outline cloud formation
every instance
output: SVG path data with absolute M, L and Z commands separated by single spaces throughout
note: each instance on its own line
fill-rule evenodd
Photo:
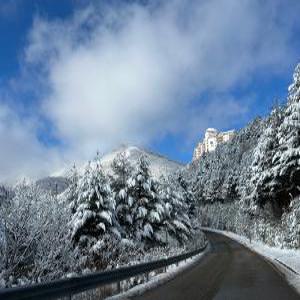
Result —
M 41 116 L 52 124 L 56 138 L 64 143 L 63 148 L 49 150 L 35 138 L 35 129 L 28 128 L 30 144 L 25 146 L 28 155 L 53 157 L 57 161 L 58 152 L 72 160 L 89 158 L 97 148 L 106 151 L 124 142 L 146 145 L 168 134 L 180 133 L 192 138 L 213 119 L 219 116 L 218 124 L 222 127 L 231 126 L 234 118 L 242 116 L 247 111 L 248 101 L 242 102 L 232 98 L 231 90 L 238 85 L 249 83 L 256 72 L 266 73 L 283 72 L 295 56 L 292 40 L 293 27 L 298 20 L 293 7 L 285 6 L 285 1 L 235 1 L 231 0 L 195 1 L 178 1 L 174 0 L 147 5 L 134 3 L 119 5 L 92 5 L 77 11 L 70 19 L 50 21 L 37 17 L 30 32 L 26 49 L 24 63 L 26 67 L 39 73 L 43 78 L 39 85 L 42 95 L 38 103 Z M 204 94 L 209 92 L 215 95 L 210 102 L 202 100 Z
M 27 176 L 35 177 L 44 175 L 46 170 L 50 170 L 53 168 L 60 168 L 62 163 L 60 155 L 56 150 L 50 149 L 40 143 L 36 135 L 37 125 L 35 121 L 27 119 L 23 121 L 10 107 L 0 104 L 0 120 L 1 162 L 1 180 L 10 182 Z

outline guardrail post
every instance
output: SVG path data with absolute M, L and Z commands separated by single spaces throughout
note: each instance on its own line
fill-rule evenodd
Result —
M 117 286 L 118 293 L 121 293 L 121 281 L 118 281 Z

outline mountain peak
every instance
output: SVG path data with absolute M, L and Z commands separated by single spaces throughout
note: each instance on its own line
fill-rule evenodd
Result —
M 149 162 L 150 170 L 153 176 L 157 178 L 162 175 L 167 176 L 171 174 L 185 166 L 178 162 L 172 160 L 162 155 L 137 146 L 124 144 L 114 150 L 103 155 L 101 159 L 101 163 L 105 170 L 109 173 L 111 172 L 111 165 L 113 160 L 118 154 L 125 151 L 127 155 L 132 164 L 136 163 L 141 155 L 145 156 Z M 67 177 L 71 166 L 69 166 L 52 175 L 51 177 Z M 77 165 L 79 173 L 83 172 L 87 162 Z
M 184 166 L 178 162 L 173 161 L 161 155 L 145 149 L 136 146 L 130 145 L 123 145 L 115 150 L 111 152 L 106 154 L 102 157 L 101 162 L 104 168 L 108 170 L 110 169 L 111 164 L 113 160 L 118 154 L 125 151 L 129 159 L 133 164 L 137 162 L 138 158 L 143 155 L 148 159 L 149 163 L 150 170 L 153 176 L 157 178 L 162 175 L 167 176 L 174 173 L 178 170 Z

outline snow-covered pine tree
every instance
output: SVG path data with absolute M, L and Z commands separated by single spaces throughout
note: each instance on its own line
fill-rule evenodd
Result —
M 97 156 L 95 160 L 87 165 L 83 175 L 79 178 L 77 192 L 78 196 L 71 205 L 73 208 L 74 213 L 70 223 L 72 231 L 71 236 L 75 244 L 79 244 L 80 248 L 90 248 L 95 245 L 97 242 L 101 243 L 104 234 L 109 233 L 114 233 L 118 235 L 118 232 L 113 221 L 113 217 L 115 209 L 115 204 L 107 177 L 105 175 L 101 165 L 99 156 Z
M 188 214 L 190 218 L 194 218 L 196 214 L 196 200 L 193 193 L 191 189 L 191 184 L 185 177 L 182 171 L 179 171 L 176 177 L 178 177 L 176 179 L 180 188 L 182 192 L 184 201 L 185 203 L 188 207 Z
M 272 191 L 276 185 L 276 180 L 274 173 L 270 172 L 273 162 L 273 158 L 277 150 L 279 142 L 277 135 L 278 129 L 282 122 L 283 114 L 283 107 L 275 107 L 265 122 L 263 133 L 259 139 L 257 145 L 254 149 L 252 157 L 253 159 L 251 166 L 249 169 L 250 176 L 247 189 L 248 195 L 246 195 L 245 208 L 248 206 L 249 213 L 256 213 L 258 206 L 256 205 L 264 205 L 268 200 L 272 198 Z
M 157 183 L 151 176 L 149 168 L 149 163 L 143 155 L 139 157 L 139 159 L 131 177 L 128 180 L 128 197 L 132 197 L 133 201 L 131 206 L 132 222 L 130 237 L 138 240 L 139 241 L 157 241 L 156 237 L 156 233 L 161 227 L 163 223 L 165 211 L 164 206 L 158 196 Z
M 190 237 L 192 228 L 191 224 L 191 220 L 189 216 L 189 204 L 186 200 L 183 189 L 179 184 L 177 179 L 170 176 L 169 178 L 162 178 L 160 188 L 160 197 L 165 206 L 166 212 L 166 218 L 164 224 L 169 235 L 177 239 L 177 241 L 182 242 L 186 240 Z
M 269 192 L 270 197 L 279 209 L 288 207 L 291 200 L 300 193 L 300 114 L 300 64 L 297 65 L 293 77 L 293 82 L 289 88 L 288 101 L 286 109 L 285 109 L 282 122 L 278 129 L 276 138 L 279 144 L 273 157 L 271 167 L 268 171 L 268 176 L 272 178 Z
M 123 151 L 116 156 L 112 163 L 113 175 L 111 179 L 111 184 L 114 195 L 114 197 L 116 204 L 116 217 L 118 221 L 125 233 L 130 232 L 130 227 L 132 224 L 132 217 L 131 208 L 133 204 L 133 198 L 129 195 L 128 186 L 128 180 L 132 174 L 133 168 L 128 158 L 127 152 Z

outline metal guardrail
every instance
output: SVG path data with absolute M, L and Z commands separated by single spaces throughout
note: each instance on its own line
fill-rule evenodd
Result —
M 119 282 L 123 280 L 171 265 L 187 259 L 200 253 L 205 249 L 207 245 L 203 247 L 190 252 L 168 258 L 131 266 L 122 267 L 112 270 L 98 272 L 77 277 L 56 280 L 54 281 L 37 284 L 30 286 L 2 289 L 0 291 L 0 300 L 18 300 L 33 299 L 31 300 L 39 299 L 53 299 L 61 297 L 70 297 L 73 295 L 105 285 Z

